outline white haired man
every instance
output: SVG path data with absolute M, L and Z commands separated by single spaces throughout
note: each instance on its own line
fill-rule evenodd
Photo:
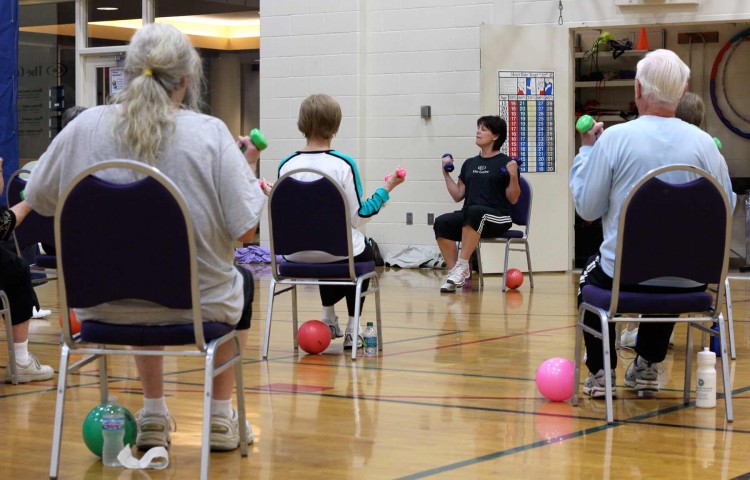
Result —
M 690 71 L 686 64 L 672 51 L 661 49 L 649 53 L 638 62 L 635 80 L 635 101 L 640 115 L 638 119 L 604 129 L 602 123 L 596 123 L 593 128 L 581 136 L 582 145 L 571 169 L 570 184 L 576 210 L 581 217 L 587 220 L 602 218 L 604 238 L 598 254 L 591 258 L 581 276 L 577 302 L 582 302 L 581 290 L 588 284 L 611 289 L 614 265 L 619 214 L 623 203 L 632 186 L 649 171 L 662 166 L 679 163 L 693 165 L 705 170 L 717 178 L 728 194 L 734 207 L 737 197 L 732 191 L 726 162 L 708 134 L 674 117 L 677 107 L 687 89 Z M 658 391 L 657 364 L 665 358 L 674 323 L 641 323 L 635 349 L 637 356 L 625 373 L 625 385 L 640 390 Z M 596 398 L 605 397 L 604 376 L 601 340 L 585 332 L 586 364 L 590 373 L 584 384 L 584 393 Z M 704 290 L 705 286 L 680 280 L 656 284 L 622 286 L 623 290 L 661 292 L 680 290 L 684 292 Z M 609 336 L 613 387 L 615 383 L 616 355 L 614 325 L 610 324 Z M 597 330 L 601 329 L 598 317 L 587 312 L 583 322 Z M 682 182 L 690 180 L 684 172 L 672 172 L 665 181 Z

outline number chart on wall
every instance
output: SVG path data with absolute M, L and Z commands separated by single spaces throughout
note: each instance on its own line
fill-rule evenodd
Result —
M 498 71 L 499 116 L 507 121 L 508 129 L 508 137 L 501 151 L 512 158 L 517 158 L 523 162 L 519 171 L 531 173 L 555 172 L 554 83 L 554 73 L 534 71 Z

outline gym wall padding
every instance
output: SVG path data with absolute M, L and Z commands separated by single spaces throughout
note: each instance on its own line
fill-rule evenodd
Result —
M 18 0 L 2 0 L 0 4 L 0 155 L 3 159 L 3 177 L 5 181 L 19 167 L 19 156 L 17 130 L 18 52 Z M 3 191 L 1 203 L 5 204 L 5 195 Z

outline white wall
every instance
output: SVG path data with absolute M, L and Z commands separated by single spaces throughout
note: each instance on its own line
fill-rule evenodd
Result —
M 366 233 L 376 239 L 385 253 L 413 244 L 434 246 L 432 227 L 426 224 L 428 212 L 438 215 L 458 207 L 450 199 L 441 178 L 439 158 L 445 151 L 463 159 L 477 153 L 473 142 L 476 118 L 480 115 L 480 25 L 484 23 L 504 25 L 549 25 L 556 28 L 614 25 L 652 25 L 657 23 L 718 22 L 750 18 L 750 0 L 701 0 L 699 5 L 617 7 L 614 1 L 588 0 L 563 0 L 563 27 L 558 27 L 558 1 L 546 0 L 261 0 L 261 128 L 270 140 L 270 147 L 262 154 L 261 175 L 274 180 L 279 160 L 304 144 L 295 125 L 300 101 L 310 94 L 324 91 L 340 101 L 345 119 L 333 147 L 357 158 L 368 195 L 380 184 L 385 173 L 400 165 L 408 170 L 407 183 L 393 191 L 391 203 L 366 226 Z M 432 106 L 432 119 L 423 121 L 419 115 L 421 105 Z M 406 212 L 414 213 L 414 226 L 405 225 Z M 558 135 L 573 129 L 558 124 Z M 561 236 L 572 236 L 572 223 L 569 232 L 561 232 Z M 567 183 L 567 176 L 559 176 L 559 181 Z M 569 100 L 559 96 L 560 104 Z
M 410 244 L 435 245 L 432 227 L 427 225 L 427 213 L 440 214 L 457 208 L 446 191 L 440 170 L 440 158 L 446 151 L 464 159 L 477 153 L 474 143 L 475 123 L 480 111 L 479 26 L 483 23 L 512 23 L 512 1 L 473 0 L 292 1 L 261 1 L 261 127 L 272 141 L 262 158 L 261 173 L 275 179 L 275 168 L 279 160 L 303 144 L 295 124 L 300 101 L 310 93 L 323 92 L 332 95 L 341 103 L 345 119 L 333 146 L 358 160 L 368 194 L 381 184 L 383 176 L 400 165 L 408 171 L 407 183 L 393 192 L 390 205 L 366 226 L 366 233 L 376 239 L 384 252 L 398 250 Z M 432 106 L 432 119 L 420 119 L 421 105 Z M 414 214 L 414 225 L 406 226 L 406 211 Z
M 750 0 L 697 0 L 697 4 L 672 0 L 562 0 L 564 25 L 571 27 L 589 26 L 593 27 L 611 25 L 650 25 L 678 23 L 718 22 L 745 20 L 750 19 Z M 556 24 L 559 16 L 558 0 L 513 0 L 515 25 L 540 24 Z M 621 6 L 615 3 L 629 3 Z

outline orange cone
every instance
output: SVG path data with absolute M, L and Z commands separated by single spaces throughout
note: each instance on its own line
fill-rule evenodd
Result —
M 636 48 L 636 50 L 649 50 L 648 40 L 646 31 L 645 27 L 642 27 L 639 36 Z

